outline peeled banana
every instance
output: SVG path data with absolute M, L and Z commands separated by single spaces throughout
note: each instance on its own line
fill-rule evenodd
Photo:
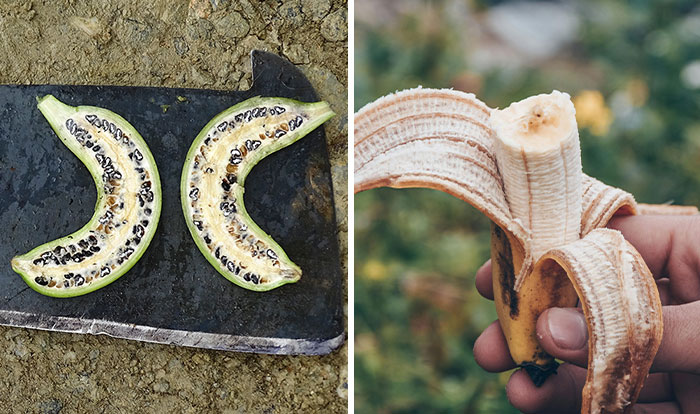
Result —
M 653 277 L 640 255 L 619 232 L 602 228 L 615 214 L 698 214 L 696 207 L 638 205 L 630 194 L 607 185 L 582 173 L 579 140 L 574 108 L 568 95 L 557 91 L 528 98 L 501 110 L 490 108 L 473 95 L 456 91 L 417 88 L 389 95 L 367 105 L 355 114 L 355 192 L 383 186 L 399 188 L 422 187 L 442 190 L 470 203 L 493 221 L 491 252 L 495 301 L 500 322 L 514 360 L 528 372 L 538 386 L 556 369 L 557 363 L 540 346 L 535 335 L 537 318 L 546 308 L 575 306 L 580 299 L 589 329 L 589 359 L 587 380 L 583 390 L 582 413 L 628 412 L 638 395 L 660 343 L 662 334 L 661 304 Z

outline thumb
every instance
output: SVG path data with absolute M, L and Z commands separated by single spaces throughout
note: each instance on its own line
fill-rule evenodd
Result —
M 588 355 L 588 335 L 587 324 L 582 309 L 578 308 L 551 308 L 546 310 L 539 316 L 536 329 L 538 340 L 547 353 L 555 357 L 575 364 L 583 367 L 587 367 Z
M 662 341 L 651 370 L 655 372 L 661 371 L 666 372 L 676 371 L 700 374 L 700 313 L 700 301 L 680 305 L 664 306 L 663 311 L 664 329 Z M 552 308 L 543 312 L 540 316 L 537 323 L 537 335 L 541 345 L 552 356 L 583 367 L 587 366 L 588 354 L 588 332 L 585 318 L 581 309 L 575 308 Z

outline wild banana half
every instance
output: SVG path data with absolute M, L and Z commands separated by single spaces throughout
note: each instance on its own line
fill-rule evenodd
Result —
M 619 232 L 603 228 L 615 214 L 698 214 L 696 207 L 654 206 L 638 204 L 630 194 L 607 185 L 582 173 L 579 140 L 574 108 L 568 95 L 560 92 L 530 97 L 503 110 L 491 109 L 472 95 L 456 91 L 417 88 L 386 96 L 362 108 L 355 116 L 355 192 L 383 186 L 399 188 L 418 187 L 438 189 L 470 203 L 493 221 L 491 252 L 495 301 L 498 315 L 514 361 L 527 371 L 538 386 L 556 369 L 557 363 L 539 345 L 535 332 L 537 318 L 546 308 L 575 306 L 580 299 L 587 322 L 589 334 L 589 358 L 587 379 L 583 392 L 582 413 L 626 413 L 636 400 L 660 344 L 662 333 L 661 304 L 653 277 L 640 255 Z

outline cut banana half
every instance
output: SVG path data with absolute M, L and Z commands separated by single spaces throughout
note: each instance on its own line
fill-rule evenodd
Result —
M 42 245 L 25 254 L 12 259 L 12 267 L 32 289 L 47 296 L 68 297 L 83 295 L 110 284 L 127 272 L 144 253 L 155 234 L 160 216 L 162 200 L 159 173 L 154 159 L 146 143 L 133 126 L 120 116 L 106 109 L 89 106 L 72 107 L 61 102 L 50 94 L 38 100 L 38 107 L 60 139 L 86 166 L 93 178 L 97 191 L 95 213 L 90 221 L 74 233 Z
M 495 301 L 498 315 L 514 361 L 526 370 L 536 384 L 540 386 L 557 367 L 556 361 L 541 348 L 536 336 L 536 322 L 541 312 L 552 307 L 573 307 L 581 300 L 590 333 L 588 374 L 583 393 L 582 413 L 627 412 L 637 397 L 659 346 L 662 334 L 661 304 L 653 277 L 639 254 L 618 231 L 602 229 L 615 214 L 698 214 L 696 207 L 638 205 L 630 194 L 607 185 L 582 173 L 579 140 L 574 108 L 568 95 L 560 92 L 530 97 L 503 110 L 491 109 L 472 95 L 456 91 L 416 88 L 386 96 L 362 108 L 355 116 L 355 192 L 383 186 L 399 188 L 420 187 L 442 190 L 470 203 L 493 221 L 491 252 Z
M 289 99 L 255 97 L 240 103 L 224 111 L 212 119 L 201 131 L 192 143 L 183 168 L 181 182 L 181 202 L 187 225 L 199 249 L 220 274 L 239 286 L 256 291 L 265 291 L 299 280 L 303 271 L 288 258 L 283 249 L 251 219 L 246 210 L 243 199 L 245 179 L 253 167 L 262 159 L 268 155 L 290 145 L 306 135 L 334 115 L 327 102 L 305 103 Z

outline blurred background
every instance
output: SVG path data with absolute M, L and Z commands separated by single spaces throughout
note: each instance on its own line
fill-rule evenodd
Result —
M 633 193 L 640 202 L 700 205 L 700 9 L 696 1 L 642 0 L 621 2 L 615 0 L 523 2 L 451 0 L 355 0 L 355 110 L 385 94 L 416 86 L 450 88 L 472 92 L 491 107 L 505 107 L 528 96 L 556 89 L 570 93 L 575 103 L 582 147 L 584 172 Z M 482 371 L 473 361 L 472 348 L 476 337 L 496 316 L 492 303 L 480 297 L 474 289 L 474 272 L 489 256 L 489 221 L 468 204 L 438 191 L 417 189 L 377 189 L 355 195 L 355 407 L 357 413 L 517 413 L 508 403 L 503 389 L 511 373 L 491 374 Z

